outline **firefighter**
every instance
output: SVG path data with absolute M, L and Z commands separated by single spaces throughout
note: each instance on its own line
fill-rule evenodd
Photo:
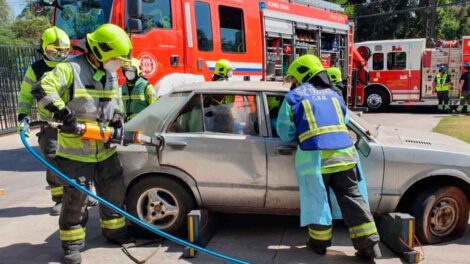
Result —
M 229 61 L 225 59 L 221 59 L 216 62 L 214 76 L 213 74 L 212 81 L 228 81 L 229 78 L 233 76 L 233 71 L 236 69 L 231 66 L 231 65 Z
M 335 67 L 331 67 L 326 70 L 326 71 L 335 91 L 341 96 L 343 97 L 343 100 L 345 100 L 347 96 L 347 92 L 346 88 L 343 83 L 342 74 L 339 68 Z
M 46 74 L 41 81 L 35 84 L 32 92 L 41 106 L 53 113 L 55 119 L 63 123 L 58 134 L 58 145 L 56 153 L 56 159 L 59 169 L 78 183 L 85 186 L 93 181 L 98 195 L 119 207 L 123 206 L 125 187 L 120 162 L 115 148 L 101 141 L 87 140 L 81 140 L 78 122 L 84 122 L 94 125 L 107 125 L 118 128 L 122 126 L 124 120 L 120 107 L 118 89 L 118 80 L 116 72 L 120 67 L 122 61 L 130 62 L 131 42 L 127 34 L 118 26 L 111 24 L 103 24 L 94 31 L 86 35 L 87 52 L 71 59 L 65 63 L 58 64 L 53 71 Z M 64 191 L 62 211 L 59 220 L 60 238 L 65 255 L 65 263 L 81 263 L 80 250 L 85 246 L 85 233 L 88 214 L 86 203 L 87 196 L 64 182 Z M 124 244 L 134 241 L 128 236 L 124 217 L 105 207 L 100 205 L 100 216 L 102 233 L 109 241 L 118 244 Z
M 465 107 L 467 115 L 470 114 L 470 66 L 470 62 L 468 62 L 464 64 L 465 71 L 460 78 L 459 85 L 461 89 L 460 103 L 457 109 L 457 112 L 462 113 L 462 112 Z
M 131 63 L 126 65 L 121 68 L 124 75 L 126 79 L 126 81 L 122 88 L 122 98 L 124 106 L 125 116 L 125 120 L 126 122 L 130 120 L 137 114 L 148 106 L 153 103 L 157 100 L 157 95 L 154 88 L 142 74 L 140 60 L 133 57 Z
M 70 40 L 66 33 L 62 30 L 56 27 L 52 27 L 45 30 L 42 37 L 41 45 L 39 51 L 43 55 L 43 59 L 34 62 L 27 70 L 24 78 L 21 84 L 18 102 L 19 102 L 18 117 L 19 127 L 27 127 L 28 125 L 34 98 L 31 93 L 32 85 L 38 81 L 45 73 L 50 71 L 59 63 L 65 60 L 69 54 L 70 46 Z M 47 161 L 55 165 L 54 159 L 57 143 L 57 129 L 47 126 L 42 126 L 40 131 L 37 135 L 40 149 Z M 60 214 L 62 202 L 63 189 L 57 177 L 51 170 L 46 169 L 46 179 L 49 186 L 53 202 L 56 204 L 51 208 L 50 215 L 56 216 Z M 38 107 L 38 113 L 39 119 L 45 121 L 53 121 L 51 113 L 44 108 Z M 30 130 L 26 129 L 27 136 Z
M 379 238 L 374 220 L 366 201 L 358 186 L 359 176 L 356 172 L 356 166 L 360 160 L 349 135 L 345 122 L 348 118 L 345 104 L 341 97 L 331 89 L 331 84 L 320 60 L 315 55 L 304 55 L 295 60 L 288 69 L 288 73 L 297 87 L 290 91 L 283 102 L 280 109 L 277 124 L 277 131 L 282 141 L 295 141 L 299 142 L 295 158 L 296 171 L 299 188 L 301 211 L 301 226 L 308 226 L 309 236 L 308 246 L 315 252 L 321 255 L 326 254 L 327 248 L 331 245 L 332 233 L 332 211 L 329 205 L 328 198 L 329 188 L 333 190 L 347 226 L 354 246 L 357 250 L 356 255 L 366 258 L 380 257 Z
M 450 81 L 451 83 L 450 77 L 447 72 L 447 68 L 444 64 L 439 67 L 439 71 L 436 76 L 433 83 L 433 89 L 437 92 L 438 100 L 438 113 L 446 112 L 450 112 L 449 97 L 449 87 Z

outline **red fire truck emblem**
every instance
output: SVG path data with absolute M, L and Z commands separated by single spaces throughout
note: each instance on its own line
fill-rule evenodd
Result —
M 141 61 L 141 67 L 143 76 L 147 78 L 150 78 L 156 74 L 158 69 L 158 64 L 156 59 L 152 54 L 148 53 L 143 53 L 139 56 L 139 60 Z

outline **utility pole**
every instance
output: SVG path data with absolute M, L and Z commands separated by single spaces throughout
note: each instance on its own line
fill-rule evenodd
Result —
M 431 47 L 433 44 L 431 39 L 437 40 L 436 39 L 436 34 L 437 10 L 437 0 L 429 0 L 430 10 L 431 8 L 431 13 L 429 21 L 429 23 L 427 23 L 429 31 L 429 36 L 427 39 L 428 43 L 428 47 Z

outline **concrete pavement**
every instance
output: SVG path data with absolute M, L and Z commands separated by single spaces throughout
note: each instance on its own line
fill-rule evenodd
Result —
M 17 135 L 0 137 L 0 187 L 5 188 L 5 195 L 0 198 L 0 263 L 60 263 L 62 256 L 58 232 L 58 218 L 47 215 L 52 204 L 49 191 L 45 189 L 46 183 L 43 169 L 23 148 Z M 298 227 L 298 217 L 251 215 L 246 216 L 234 215 L 225 215 L 222 219 L 220 228 L 209 244 L 208 248 L 234 257 L 238 257 L 253 263 L 362 263 L 354 255 L 354 250 L 349 240 L 346 227 L 340 223 L 335 223 L 333 247 L 328 250 L 328 254 L 322 258 L 304 247 L 307 237 L 305 230 Z M 133 263 L 118 247 L 107 243 L 100 233 L 98 211 L 96 207 L 90 210 L 90 217 L 87 229 L 87 245 L 82 255 L 84 263 Z M 147 263 L 223 263 L 200 253 L 195 259 L 181 259 L 182 247 L 168 241 L 130 250 L 135 257 L 142 260 L 151 255 Z M 468 263 L 470 253 L 467 249 L 470 244 L 470 237 L 468 229 L 463 238 L 440 245 L 424 247 L 425 263 Z M 416 125 L 416 119 L 423 123 L 417 126 L 428 131 L 438 118 L 433 115 L 409 115 L 389 113 L 387 114 L 364 114 L 366 120 L 377 119 L 399 127 L 403 121 L 406 126 Z M 403 263 L 382 245 L 384 257 L 376 263 Z M 34 135 L 30 142 L 37 147 Z

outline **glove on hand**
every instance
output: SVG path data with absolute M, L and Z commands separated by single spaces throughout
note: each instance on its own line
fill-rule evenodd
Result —
M 62 131 L 60 132 L 69 133 L 77 133 L 79 129 L 78 130 L 78 125 L 75 114 L 73 111 L 66 107 L 60 111 L 54 114 L 54 118 L 59 120 L 62 121 L 62 125 L 58 128 Z
M 122 114 L 120 113 L 114 113 L 113 117 L 112 118 L 109 123 L 109 126 L 116 128 L 122 128 L 124 123 L 124 118 Z
M 28 137 L 29 137 L 30 131 L 29 120 L 26 115 L 22 116 L 21 113 L 18 117 L 19 123 L 17 130 L 17 131 L 20 135 L 22 129 L 23 130 L 25 131 L 25 136 Z

